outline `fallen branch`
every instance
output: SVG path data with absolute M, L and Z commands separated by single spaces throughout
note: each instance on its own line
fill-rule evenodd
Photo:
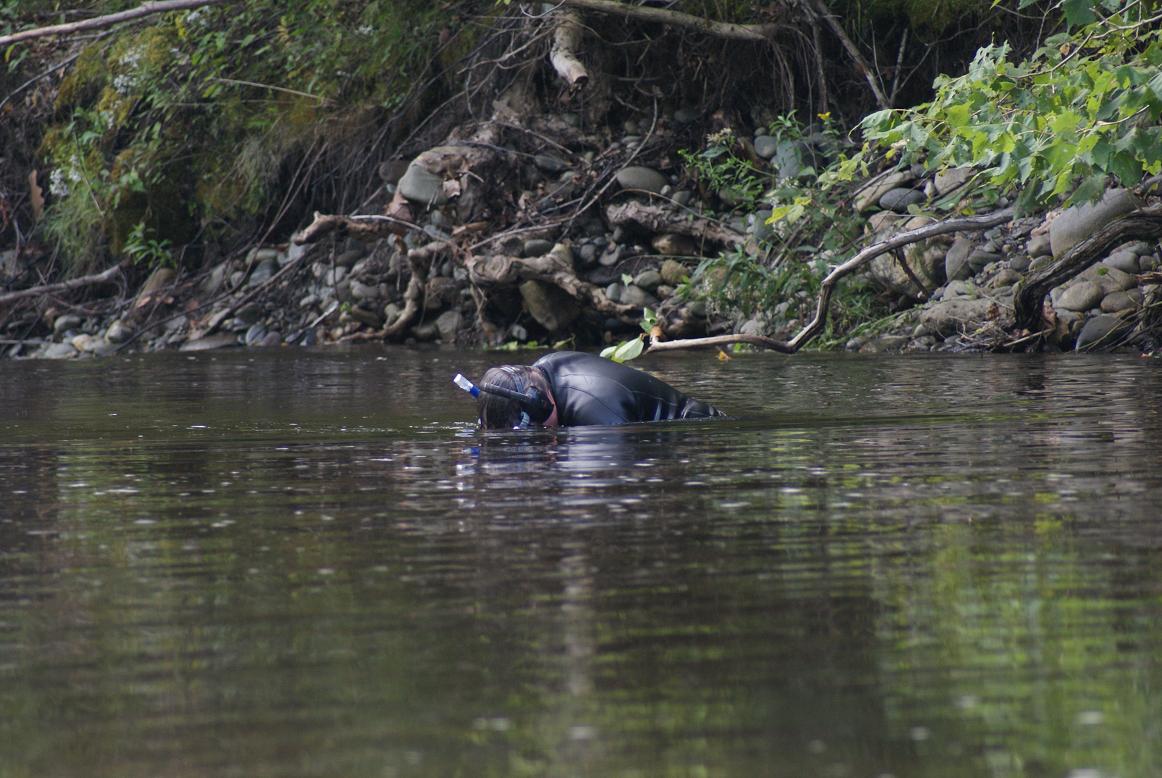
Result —
M 740 343 L 753 345 L 787 354 L 795 353 L 796 349 L 783 342 L 765 336 L 739 333 L 698 338 L 692 338 L 670 341 L 652 341 L 646 353 L 661 351 L 720 346 Z
M 689 28 L 706 34 L 728 39 L 757 42 L 768 42 L 778 29 L 778 25 L 770 24 L 742 24 L 716 21 L 693 15 L 667 9 L 644 6 L 632 6 L 613 0 L 561 0 L 561 5 L 607 14 L 615 15 L 668 25 Z
M 822 282 L 815 317 L 787 344 L 797 351 L 823 328 L 828 312 L 830 300 L 836 284 L 840 279 L 882 254 L 903 246 L 940 235 L 963 231 L 980 231 L 1008 222 L 1014 217 L 1014 209 L 1007 208 L 984 216 L 956 218 L 932 223 L 919 228 L 900 233 L 864 248 L 850 259 L 833 269 Z
M 738 334 L 652 343 L 648 351 L 673 350 L 738 343 L 746 343 L 789 354 L 797 352 L 824 327 L 833 290 L 840 279 L 885 253 L 892 252 L 901 247 L 940 235 L 956 232 L 977 231 L 993 227 L 1011 220 L 1014 215 L 1013 209 L 1008 208 L 985 216 L 956 218 L 929 224 L 919 228 L 896 234 L 889 238 L 867 246 L 845 262 L 834 268 L 822 281 L 815 317 L 794 338 L 786 342 L 760 336 Z
M 632 224 L 654 233 L 672 233 L 684 235 L 734 247 L 745 245 L 747 236 L 732 229 L 715 220 L 682 212 L 671 207 L 649 204 L 633 200 L 608 205 L 605 210 L 606 219 L 613 226 Z
M 71 291 L 89 286 L 108 283 L 130 265 L 124 261 L 99 273 L 80 277 L 62 282 L 32 287 L 0 295 L 0 305 L 17 301 L 25 298 Z
M 1052 289 L 1074 277 L 1108 254 L 1111 249 L 1122 243 L 1132 240 L 1151 240 L 1162 236 L 1162 203 L 1133 211 L 1110 222 L 1075 245 L 1061 257 L 1042 268 L 1029 274 L 1019 285 L 1014 296 L 1015 321 L 1018 328 L 1031 330 L 1040 329 L 1044 296 Z
M 56 35 L 62 35 L 89 30 L 106 28 L 123 22 L 130 21 L 151 15 L 172 11 L 185 10 L 228 2 L 228 0 L 161 0 L 157 2 L 147 2 L 136 8 L 75 22 L 30 29 L 0 37 L 0 46 L 6 46 L 26 40 Z
M 589 75 L 587 70 L 577 57 L 581 42 L 583 29 L 580 13 L 574 10 L 559 9 L 556 13 L 556 25 L 550 55 L 550 62 L 558 74 L 569 86 L 571 90 L 577 91 L 583 88 L 589 80 Z

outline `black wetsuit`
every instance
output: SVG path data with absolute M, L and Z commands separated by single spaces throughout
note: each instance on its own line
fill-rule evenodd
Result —
M 709 404 L 689 398 L 664 382 L 646 373 L 595 355 L 564 351 L 550 354 L 538 360 L 533 366 L 542 372 L 550 384 L 556 403 L 559 426 L 609 425 L 665 420 L 722 417 L 723 413 Z

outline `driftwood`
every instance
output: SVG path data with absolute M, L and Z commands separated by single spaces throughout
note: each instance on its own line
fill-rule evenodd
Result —
M 336 231 L 362 241 L 371 242 L 393 235 L 400 235 L 408 229 L 422 230 L 419 226 L 409 221 L 382 215 L 357 215 L 347 216 L 335 214 L 321 214 L 315 211 L 313 223 L 294 235 L 292 242 L 297 245 L 313 244 L 329 233 Z
M 747 236 L 728 227 L 717 221 L 690 213 L 686 213 L 674 208 L 630 200 L 606 206 L 605 213 L 608 223 L 614 226 L 632 224 L 654 233 L 675 233 L 730 246 L 741 246 L 745 244 Z
M 71 291 L 89 286 L 102 284 L 110 282 L 129 266 L 129 262 L 122 262 L 99 273 L 80 277 L 57 283 L 38 286 L 16 291 L 0 294 L 0 305 L 18 301 L 26 298 Z
M 550 53 L 550 62 L 558 74 L 574 91 L 582 89 L 589 80 L 588 71 L 578 58 L 577 52 L 580 48 L 583 30 L 580 13 L 574 10 L 560 9 L 555 13 L 556 21 L 552 47 Z
M 1162 235 L 1162 204 L 1136 210 L 1114 220 L 1075 245 L 1062 256 L 1041 269 L 1031 273 L 1019 284 L 1014 297 L 1016 327 L 1035 331 L 1042 328 L 1042 313 L 1044 297 L 1049 291 L 1079 274 L 1108 254 L 1111 249 L 1126 241 L 1155 239 Z
M 185 10 L 228 2 L 228 0 L 161 0 L 157 2 L 146 2 L 136 8 L 75 22 L 30 29 L 0 37 L 0 47 L 6 46 L 26 40 L 43 37 L 69 34 L 108 27 L 147 16 L 172 11 Z
M 796 353 L 825 326 L 831 297 L 839 280 L 879 256 L 904 246 L 936 236 L 955 232 L 976 231 L 990 228 L 1011 220 L 1014 215 L 1013 209 L 1008 208 L 984 216 L 949 219 L 897 234 L 868 246 L 831 271 L 822 282 L 815 317 L 788 342 L 760 336 L 738 334 L 651 343 L 648 352 L 725 345 L 735 343 L 746 343 L 785 353 Z
M 476 287 L 511 286 L 526 280 L 535 280 L 556 286 L 574 298 L 590 305 L 601 313 L 619 317 L 628 321 L 640 310 L 634 306 L 610 301 L 602 289 L 577 277 L 571 263 L 571 250 L 559 243 L 552 251 L 540 257 L 520 258 L 503 255 L 495 255 L 469 258 L 466 263 L 470 279 Z
M 600 13 L 614 15 L 672 26 L 677 26 L 695 30 L 713 36 L 741 41 L 766 42 L 771 39 L 779 27 L 773 24 L 741 24 L 716 21 L 693 15 L 667 9 L 638 5 L 630 5 L 612 0 L 561 0 L 561 5 Z
M 430 245 L 408 251 L 407 258 L 411 272 L 409 282 L 404 297 L 404 307 L 399 316 L 395 321 L 385 327 L 381 337 L 385 340 L 395 337 L 405 331 L 411 324 L 421 307 L 427 276 L 426 266 L 439 247 Z

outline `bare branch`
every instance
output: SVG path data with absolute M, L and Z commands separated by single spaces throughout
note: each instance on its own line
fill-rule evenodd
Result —
M 696 338 L 683 339 L 671 341 L 652 341 L 646 353 L 662 351 L 710 347 L 742 343 L 759 346 L 767 349 L 789 354 L 795 353 L 796 349 L 783 342 L 765 336 L 739 333 L 734 334 Z
M 668 25 L 694 29 L 709 35 L 730 39 L 757 42 L 768 42 L 778 29 L 778 25 L 770 24 L 741 24 L 716 21 L 693 15 L 667 9 L 644 6 L 632 6 L 613 0 L 561 0 L 561 5 L 606 14 L 615 15 Z
M 94 29 L 102 29 L 117 24 L 155 14 L 179 10 L 184 10 L 228 2 L 228 0 L 160 0 L 156 2 L 147 2 L 136 8 L 75 22 L 30 29 L 0 37 L 0 46 L 6 46 L 22 41 L 42 37 L 67 34 Z
M 892 252 L 901 247 L 933 237 L 954 232 L 977 231 L 990 228 L 1011 220 L 1014 215 L 1013 209 L 1009 208 L 983 216 L 948 219 L 894 235 L 889 238 L 867 246 L 851 258 L 832 270 L 822 282 L 815 317 L 796 336 L 786 343 L 762 336 L 739 334 L 651 343 L 649 351 L 704 347 L 734 343 L 746 343 L 789 354 L 796 353 L 824 327 L 832 293 L 839 280 L 884 253 Z
M 885 94 L 877 76 L 856 46 L 821 0 L 810 0 L 814 11 L 830 28 L 854 62 L 857 68 L 865 78 L 880 108 L 886 109 L 891 107 L 891 102 Z
M 819 332 L 825 324 L 831 296 L 837 281 L 884 253 L 894 249 L 936 236 L 955 232 L 984 230 L 1011 221 L 1015 213 L 1011 207 L 984 216 L 949 219 L 897 234 L 889 238 L 866 247 L 851 258 L 831 271 L 822 282 L 815 317 L 787 344 L 797 351 Z

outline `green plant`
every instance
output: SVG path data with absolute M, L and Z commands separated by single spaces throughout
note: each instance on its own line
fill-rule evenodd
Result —
M 643 353 L 647 337 L 652 336 L 658 323 L 657 314 L 649 307 L 643 309 L 643 314 L 639 324 L 644 333 L 620 343 L 603 349 L 599 356 L 619 363 L 623 363 L 635 359 Z
M 171 242 L 165 239 L 159 240 L 148 235 L 146 226 L 144 222 L 138 222 L 130 232 L 125 242 L 123 253 L 137 265 L 144 265 L 150 268 L 176 265 L 171 249 Z
M 685 162 L 689 174 L 706 187 L 714 190 L 737 206 L 744 207 L 754 207 L 763 191 L 765 174 L 740 154 L 741 146 L 732 129 L 726 128 L 708 136 L 706 147 L 696 152 L 685 149 L 678 150 L 679 157 Z

